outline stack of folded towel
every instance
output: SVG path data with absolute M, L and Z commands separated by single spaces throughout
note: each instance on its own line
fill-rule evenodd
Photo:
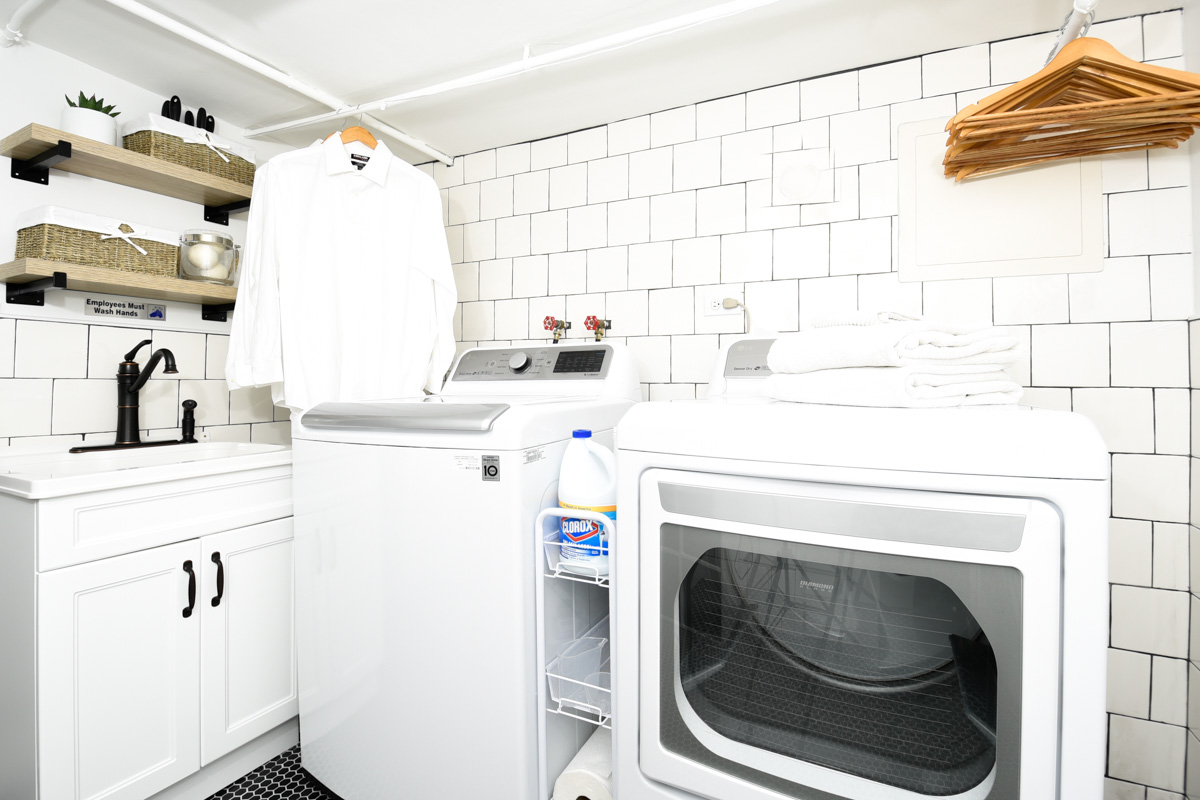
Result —
M 1017 340 L 994 329 L 939 323 L 890 312 L 878 312 L 814 321 L 810 329 L 778 337 L 768 355 L 768 365 L 774 374 L 765 382 L 764 391 L 772 398 L 786 401 L 838 405 L 917 408 L 1017 403 L 1022 391 L 1004 369 L 1016 359 Z

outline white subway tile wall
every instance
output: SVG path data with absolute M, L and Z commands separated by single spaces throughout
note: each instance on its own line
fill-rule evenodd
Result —
M 69 323 L 0 319 L 0 445 L 18 445 L 54 437 L 67 443 L 83 439 L 100 444 L 116 429 L 115 374 L 124 355 L 144 340 L 152 340 L 138 355 L 144 365 L 154 349 L 167 348 L 175 355 L 178 373 L 172 376 L 163 374 L 161 364 L 140 393 L 140 426 L 143 437 L 154 439 L 178 437 L 183 399 L 197 400 L 197 431 L 219 441 L 250 441 L 256 428 L 270 423 L 273 439 L 285 443 L 290 440 L 289 424 L 278 425 L 286 412 L 274 407 L 269 389 L 244 389 L 231 392 L 225 386 L 224 365 L 229 339 L 224 335 Z
M 496 175 L 512 178 L 511 219 L 531 215 L 527 251 L 524 221 L 514 237 L 500 212 L 510 205 L 490 176 L 473 189 L 469 157 L 466 175 L 434 167 L 465 201 L 447 230 L 452 244 L 465 224 L 464 246 L 452 246 L 463 309 L 462 345 L 549 338 L 542 323 L 547 314 L 573 321 L 572 338 L 585 337 L 584 316 L 605 316 L 636 356 L 646 399 L 702 398 L 722 335 L 744 331 L 743 316 L 706 316 L 706 299 L 712 293 L 744 297 L 757 330 L 796 331 L 817 313 L 889 309 L 953 321 L 1004 326 L 1022 345 L 1012 374 L 1025 385 L 1029 405 L 1077 411 L 1093 419 L 1113 455 L 1113 515 L 1111 526 L 1110 756 L 1106 797 L 1166 800 L 1184 791 L 1188 692 L 1200 710 L 1200 688 L 1189 677 L 1189 591 L 1200 591 L 1200 528 L 1190 526 L 1200 493 L 1192 488 L 1192 455 L 1200 456 L 1200 383 L 1200 330 L 1187 328 L 1192 309 L 1192 241 L 1186 156 L 1134 153 L 1103 159 L 1108 219 L 1105 269 L 1091 274 L 900 283 L 897 277 L 897 127 L 904 122 L 941 118 L 1039 69 L 1054 36 L 1041 33 L 770 87 L 495 151 Z M 1182 14 L 1170 12 L 1098 24 L 1092 29 L 1132 58 L 1173 59 L 1182 53 Z M 798 189 L 796 175 L 815 169 L 822 179 Z M 1200 737 L 1190 767 L 1200 781 Z M 5 333 L 0 327 L 0 375 Z
M 1191 625 L 1187 685 L 1187 751 L 1185 773 L 1185 783 L 1194 798 L 1200 796 L 1200 702 L 1200 647 L 1196 641 L 1200 633 L 1200 531 L 1200 479 L 1200 415 L 1200 321 L 1190 321 L 1189 326 L 1189 340 L 1190 448 L 1191 473 L 1187 563 L 1188 573 L 1187 586 L 1190 592 Z M 1166 14 L 1162 17 L 1177 19 L 1174 14 Z
M 573 338 L 585 337 L 584 316 L 605 316 L 636 357 L 646 400 L 701 398 L 722 337 L 745 329 L 742 316 L 705 316 L 704 299 L 711 292 L 743 296 L 758 329 L 796 330 L 818 313 L 888 308 L 947 320 L 1002 325 L 1022 342 L 1022 356 L 1011 372 L 1025 385 L 1028 405 L 1077 411 L 1092 418 L 1113 454 L 1113 517 L 1110 524 L 1111 637 L 1109 655 L 1109 756 L 1105 800 L 1168 800 L 1200 786 L 1200 477 L 1200 325 L 1192 321 L 1192 234 L 1186 157 L 1176 153 L 1132 153 L 1103 159 L 1108 258 L 1103 273 L 901 284 L 896 277 L 898 125 L 941 117 L 1039 69 L 1053 36 L 1041 33 L 760 89 L 546 139 L 468 155 L 430 170 L 441 190 L 460 307 L 454 324 L 460 347 L 547 339 L 545 316 L 571 320 Z M 290 423 L 265 390 L 227 391 L 224 381 L 225 336 L 0 318 L 0 446 L 45 439 L 102 441 L 116 427 L 112 379 L 119 357 L 145 337 L 176 352 L 180 375 L 152 380 L 142 394 L 142 426 L 150 437 L 177 435 L 180 401 L 198 400 L 198 426 L 215 441 L 287 442 Z M 1182 15 L 1175 11 L 1096 24 L 1091 30 L 1132 58 L 1172 59 L 1182 55 Z M 795 176 L 821 164 L 819 181 L 798 191 Z

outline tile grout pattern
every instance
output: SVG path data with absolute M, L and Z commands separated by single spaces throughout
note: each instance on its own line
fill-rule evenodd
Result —
M 247 775 L 210 796 L 207 800 L 336 800 L 307 777 L 301 770 L 301 753 L 299 744 L 265 763 Z
M 1196 597 L 1200 589 L 1200 528 L 1196 527 L 1200 522 L 1200 466 L 1196 458 L 1200 453 L 1200 390 L 1200 336 L 1200 321 L 1193 320 L 1189 324 L 1189 342 L 1192 421 L 1190 472 L 1190 526 L 1188 530 L 1188 558 L 1184 559 L 1188 566 L 1187 585 L 1191 593 L 1189 597 L 1189 659 L 1186 664 L 1183 677 L 1187 700 L 1185 717 L 1188 728 L 1185 784 L 1190 798 L 1200 797 L 1200 741 L 1197 737 L 1197 730 L 1200 726 L 1200 671 L 1196 668 L 1200 657 L 1200 598 Z M 1166 800 L 1167 795 L 1148 788 L 1146 800 Z
M 700 308 L 705 290 L 742 291 L 757 320 L 782 330 L 796 330 L 815 311 L 887 308 L 1005 327 L 1022 340 L 1025 353 L 1015 370 L 1030 404 L 1078 411 L 1094 419 L 1113 452 L 1112 605 L 1109 700 L 1110 730 L 1107 800 L 1169 800 L 1200 781 L 1200 527 L 1200 473 L 1200 326 L 1188 326 L 1192 288 L 1190 197 L 1187 153 L 1158 151 L 1103 159 L 1109 256 L 1104 273 L 900 284 L 895 271 L 897 224 L 894 128 L 903 122 L 947 115 L 1040 67 L 1052 35 L 1040 34 L 948 51 L 776 86 L 458 158 L 451 167 L 425 165 L 443 190 L 447 231 L 461 301 L 454 326 L 461 345 L 538 342 L 544 315 L 572 320 L 572 338 L 583 337 L 583 316 L 604 315 L 639 360 L 645 397 L 656 400 L 701 397 L 721 338 L 741 330 L 742 317 L 705 317 Z M 48 437 L 95 441 L 112 435 L 112 373 L 120 355 L 143 337 L 176 351 L 183 378 L 151 381 L 144 393 L 143 422 L 150 436 L 177 436 L 179 401 L 190 396 L 200 400 L 199 427 L 218 440 L 288 441 L 287 413 L 272 408 L 268 389 L 227 392 L 222 376 L 227 336 L 6 318 L 0 320 L 0 447 Z M 1097 23 L 1091 31 L 1131 57 L 1177 67 L 1181 59 L 1181 11 Z M 802 152 L 834 148 L 833 203 L 788 203 L 787 170 L 804 165 Z
M 1200 647 L 1190 646 L 1191 590 L 1200 591 L 1200 529 L 1193 527 L 1191 456 L 1200 454 L 1200 392 L 1191 391 L 1198 340 L 1189 335 L 1193 276 L 1188 159 L 1186 153 L 1161 151 L 1104 157 L 1102 164 L 1106 212 L 1106 264 L 1100 273 L 900 284 L 897 274 L 897 125 L 945 116 L 1040 68 L 1054 36 L 1045 33 L 947 51 L 776 86 L 461 157 L 452 166 L 422 165 L 439 183 L 460 301 L 455 323 L 460 346 L 544 343 L 542 319 L 549 315 L 572 321 L 571 339 L 586 336 L 582 318 L 592 314 L 613 320 L 612 340 L 626 342 L 639 362 L 645 399 L 701 398 L 721 340 L 744 329 L 742 316 L 704 316 L 706 292 L 742 293 L 757 322 L 781 331 L 796 330 L 816 311 L 892 310 L 1004 327 L 1022 341 L 1022 357 L 1014 370 L 1030 405 L 1078 411 L 1093 419 L 1113 453 L 1108 800 L 1166 800 L 1184 797 L 1186 772 L 1200 782 L 1200 739 L 1191 744 L 1187 724 L 1200 728 L 1200 680 L 1191 680 Z M 1177 68 L 1182 63 L 1182 13 L 1173 11 L 1096 24 L 1091 32 L 1130 57 Z M 808 204 L 787 196 L 789 173 L 815 150 L 833 154 L 834 195 Z
M 144 338 L 153 341 L 139 356 L 144 366 L 151 350 L 166 347 L 175 354 L 180 376 L 171 380 L 161 375 L 161 367 L 141 391 L 141 431 L 144 438 L 178 438 L 182 399 L 196 399 L 197 429 L 216 441 L 289 443 L 290 424 L 287 410 L 273 406 L 270 388 L 227 390 L 224 378 L 224 363 L 228 345 L 228 335 L 128 328 L 83 323 L 0 318 L 0 447 L 49 440 L 102 442 L 113 436 L 116 369 L 124 354 Z

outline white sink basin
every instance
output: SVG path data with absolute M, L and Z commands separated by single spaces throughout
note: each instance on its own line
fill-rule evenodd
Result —
M 291 450 L 288 446 L 244 443 L 204 442 L 200 443 L 136 449 L 74 454 L 60 451 L 4 455 L 0 449 L 0 493 L 31 499 L 61 496 L 217 474 L 227 473 L 291 463 Z

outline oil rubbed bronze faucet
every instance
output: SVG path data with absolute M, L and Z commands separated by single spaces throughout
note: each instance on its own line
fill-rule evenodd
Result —
M 196 442 L 193 437 L 185 435 L 183 440 L 141 442 L 139 428 L 139 393 L 149 379 L 160 361 L 165 363 L 163 374 L 178 374 L 173 353 L 169 349 L 161 348 L 153 352 L 143 372 L 134 358 L 142 347 L 152 344 L 151 340 L 144 340 L 124 356 L 124 361 L 118 366 L 117 381 L 117 430 L 114 444 L 71 448 L 70 453 L 161 446 Z

